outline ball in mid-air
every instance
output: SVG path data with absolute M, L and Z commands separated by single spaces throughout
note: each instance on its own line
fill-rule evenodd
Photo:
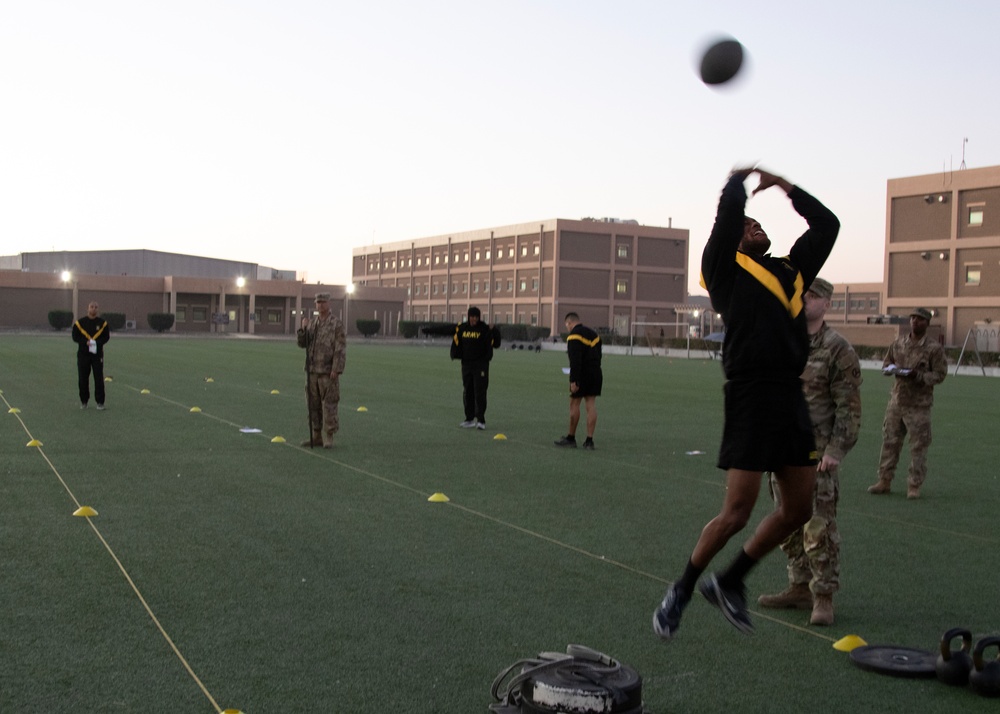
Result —
M 744 51 L 742 46 L 736 39 L 729 38 L 716 41 L 707 48 L 703 54 L 700 66 L 700 75 L 703 82 L 708 85 L 716 85 L 723 84 L 733 79 L 738 73 L 743 63 L 744 57 Z

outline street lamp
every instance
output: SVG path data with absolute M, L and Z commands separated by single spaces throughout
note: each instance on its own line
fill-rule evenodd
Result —
M 243 297 L 243 293 L 242 291 L 246 284 L 246 278 L 240 275 L 236 280 L 236 284 L 238 291 L 237 332 L 243 332 L 244 322 Z M 246 321 L 249 326 L 249 315 Z
M 65 287 L 69 288 L 73 277 L 71 272 L 67 270 L 63 270 L 60 274 L 60 278 Z M 76 287 L 74 283 L 73 290 L 70 294 L 70 311 L 75 317 L 76 310 L 75 289 Z

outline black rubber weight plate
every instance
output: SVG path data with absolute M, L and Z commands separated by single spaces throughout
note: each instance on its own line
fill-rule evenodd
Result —
M 937 655 L 931 651 L 887 645 L 860 646 L 850 652 L 850 659 L 855 665 L 864 670 L 904 678 L 931 678 L 935 677 Z

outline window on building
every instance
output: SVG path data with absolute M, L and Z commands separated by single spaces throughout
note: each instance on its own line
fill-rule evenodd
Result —
M 462 286 L 462 294 L 467 294 L 468 292 L 468 283 L 463 281 Z
M 499 312 L 494 314 L 494 323 L 496 324 L 500 324 L 501 316 Z
M 513 290 L 513 280 L 508 278 L 507 283 L 507 292 L 512 292 Z
M 495 289 L 497 293 L 502 291 L 502 283 L 501 279 L 496 281 L 496 285 Z
M 472 291 L 474 294 L 479 292 L 479 282 L 477 281 L 473 281 L 472 286 Z
M 519 290 L 523 292 L 524 291 L 526 291 L 527 287 L 527 281 L 525 278 L 521 278 L 519 282 Z
M 458 283 L 456 280 L 452 285 L 452 293 L 457 295 L 458 291 Z
M 629 247 L 627 243 L 622 243 L 617 245 L 617 257 L 625 259 L 629 257 Z
M 485 258 L 487 261 L 490 260 L 491 256 L 491 252 L 490 250 L 486 250 L 485 253 Z
M 981 263 L 977 263 L 973 264 L 965 264 L 965 285 L 976 286 L 980 285 L 981 279 Z
M 433 294 L 436 295 L 438 294 L 438 286 L 439 285 L 435 284 L 433 286 Z
M 515 249 L 512 245 L 509 249 L 509 257 L 512 258 L 515 256 Z
M 177 306 L 175 309 L 175 322 L 186 322 L 186 306 Z
M 459 259 L 459 255 L 460 255 L 457 251 L 454 255 L 454 262 L 456 263 L 460 262 Z
M 478 262 L 481 258 L 481 253 L 478 249 L 474 254 L 474 260 Z
M 450 255 L 446 254 L 444 256 L 444 262 L 446 265 L 449 261 L 449 256 Z
M 518 321 L 518 324 L 524 324 L 524 313 L 522 313 L 524 312 L 518 313 L 517 317 Z
M 528 246 L 526 245 L 522 245 L 521 250 L 521 255 L 523 256 L 527 256 L 528 254 Z
M 879 307 L 879 298 L 869 298 L 869 310 L 877 311 Z
M 278 309 L 269 309 L 267 312 L 267 323 L 271 325 L 278 325 L 282 323 L 283 319 L 283 314 L 282 310 Z
M 208 311 L 207 307 L 192 307 L 192 322 L 207 322 L 207 317 Z
M 536 313 L 531 313 L 530 318 L 530 323 L 532 326 L 536 326 L 538 321 L 538 317 Z
M 968 216 L 968 225 L 971 227 L 979 227 L 983 225 L 984 213 L 984 207 L 980 205 L 981 206 L 970 206 Z
M 257 323 L 263 323 L 263 308 L 256 308 L 253 314 L 252 320 Z
M 539 288 L 539 281 L 537 277 L 533 277 L 535 278 L 532 278 L 532 291 L 537 292 Z
M 483 280 L 483 292 L 485 293 L 489 293 L 490 289 L 490 284 L 488 280 Z
M 540 251 L 540 248 L 538 244 L 533 244 L 533 255 L 539 255 Z
M 434 264 L 436 265 L 440 264 L 440 257 L 439 255 L 434 257 Z
M 628 281 L 625 279 L 617 279 L 616 282 L 616 294 L 626 294 L 628 291 Z

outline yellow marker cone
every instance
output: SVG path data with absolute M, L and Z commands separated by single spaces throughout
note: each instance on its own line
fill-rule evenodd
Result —
M 109 376 L 105 377 L 104 376 L 104 381 L 107 382 L 112 382 L 113 380 L 113 378 Z
M 280 394 L 279 390 L 275 389 L 272 389 L 269 394 L 276 395 Z
M 29 447 L 39 447 L 43 445 L 42 442 L 37 439 L 33 439 L 27 443 L 26 446 Z
M 438 492 L 429 497 L 428 500 L 430 502 L 440 503 L 449 502 L 450 500 L 444 493 Z
M 210 377 L 206 377 L 204 381 L 208 383 L 210 383 L 214 382 L 214 379 Z
M 363 406 L 359 406 L 357 410 L 359 412 L 366 412 L 368 411 L 367 407 Z
M 492 438 L 495 440 L 507 440 L 507 438 L 504 434 L 500 433 L 498 433 Z
M 280 436 L 276 436 L 271 439 L 271 443 L 285 443 L 286 439 Z
M 74 516 L 85 517 L 93 517 L 98 515 L 96 510 L 88 506 L 82 506 L 76 510 L 73 514 Z
M 148 389 L 142 389 L 140 393 L 140 394 L 147 395 L 145 394 L 150 394 L 150 390 Z
M 12 414 L 16 414 L 20 413 L 21 410 L 17 408 L 13 407 L 11 407 L 8 411 L 8 413 Z
M 243 712 L 242 711 L 237 709 L 228 708 L 224 710 L 223 710 L 222 714 L 243 714 Z
M 193 413 L 198 413 L 202 411 L 200 407 L 195 406 L 189 409 L 189 411 Z
M 833 644 L 833 648 L 839 651 L 846 652 L 851 652 L 852 650 L 867 644 L 862 638 L 856 635 L 849 635 L 842 638 Z

